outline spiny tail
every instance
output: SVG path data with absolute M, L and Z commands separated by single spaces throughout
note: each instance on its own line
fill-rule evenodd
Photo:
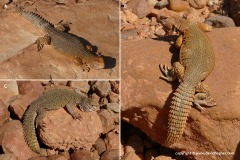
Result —
M 27 143 L 30 148 L 31 149 L 35 152 L 39 154 L 40 150 L 40 148 L 39 143 L 38 143 L 36 134 L 35 129 L 35 121 L 37 114 L 38 113 L 34 112 L 33 111 L 28 109 L 25 113 L 23 119 L 23 126 L 24 136 Z
M 23 17 L 31 22 L 35 25 L 43 29 L 44 30 L 45 30 L 50 27 L 54 27 L 54 25 L 49 22 L 45 19 L 43 18 L 39 15 L 35 13 L 29 11 L 25 11 L 19 8 L 20 9 L 17 9 L 16 13 L 20 14 Z
M 193 100 L 195 91 L 194 88 L 195 87 L 189 86 L 185 85 L 187 84 L 181 83 L 175 92 L 171 103 L 169 116 L 168 123 L 168 128 L 167 139 L 165 143 L 168 146 L 174 143 L 180 139 L 183 133 L 186 123 L 188 115 L 189 115 Z

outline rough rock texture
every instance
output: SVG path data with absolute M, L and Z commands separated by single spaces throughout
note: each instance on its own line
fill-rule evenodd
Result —
M 149 14 L 151 11 L 151 9 L 149 5 L 146 0 L 131 0 L 128 4 L 128 9 L 131 9 L 133 13 L 137 15 L 139 17 L 137 18 L 142 18 Z
M 103 153 L 101 159 L 99 160 L 119 160 L 119 150 L 117 149 L 110 149 L 112 150 L 108 150 Z
M 8 112 L 7 108 L 4 103 L 0 100 L 0 127 L 9 119 L 10 115 L 9 110 Z
M 79 150 L 75 152 L 71 155 L 71 159 L 74 160 L 92 160 L 99 159 L 99 156 L 96 156 L 93 152 L 86 150 Z
M 114 129 L 114 118 L 109 111 L 105 110 L 101 110 L 98 114 L 98 115 L 100 118 L 102 123 L 103 129 L 103 133 L 106 133 Z
M 169 6 L 171 10 L 178 12 L 184 11 L 188 9 L 190 7 L 188 2 L 181 0 L 170 0 L 169 2 Z
M 68 113 L 62 108 L 60 108 L 60 109 L 52 111 L 47 112 L 46 117 L 43 119 L 44 127 L 40 129 L 40 136 L 44 143 L 45 144 L 52 148 L 57 149 L 55 148 L 62 150 L 69 150 L 70 148 L 75 149 L 83 148 L 89 150 L 98 138 L 100 133 L 103 131 L 102 125 L 101 121 L 96 112 L 82 112 L 76 109 L 76 113 L 77 112 L 81 114 L 82 118 L 81 120 L 74 120 L 69 113 Z
M 212 92 L 212 97 L 217 101 L 217 106 L 205 109 L 204 111 L 200 112 L 194 108 L 192 108 L 183 137 L 181 138 L 179 142 L 172 146 L 173 149 L 178 151 L 217 152 L 232 152 L 236 158 L 239 154 L 239 146 L 237 149 L 240 137 L 240 112 L 239 107 L 240 101 L 239 97 L 240 78 L 239 74 L 240 70 L 239 63 L 239 53 L 240 49 L 238 43 L 240 40 L 240 28 L 225 28 L 223 29 L 214 29 L 214 31 L 208 33 L 216 55 L 216 64 L 214 69 L 206 81 Z M 166 138 L 168 109 L 173 92 L 179 84 L 173 81 L 172 85 L 158 78 L 161 74 L 158 67 L 160 63 L 170 65 L 171 60 L 176 61 L 178 55 L 169 53 L 169 50 L 174 53 L 179 53 L 175 48 L 170 46 L 166 38 L 150 39 L 139 41 L 128 42 L 122 44 L 122 59 L 126 59 L 122 64 L 122 119 L 130 123 L 139 128 L 155 141 L 162 144 Z M 221 155 L 223 156 L 213 155 L 206 156 L 200 155 L 185 155 L 189 159 L 231 159 L 233 155 Z
M 18 87 L 16 81 L 1 81 L 0 84 L 1 91 L 0 94 L 0 98 L 5 105 L 8 106 L 12 98 L 13 100 L 15 96 L 16 99 L 16 97 L 19 93 L 18 91 Z
M 205 24 L 206 23 L 216 28 L 231 27 L 236 27 L 234 22 L 233 19 L 232 19 L 229 17 L 218 15 L 213 15 L 211 16 L 205 20 Z
M 27 145 L 24 139 L 23 133 L 22 126 L 21 122 L 16 120 L 12 120 L 12 121 L 5 123 L 0 129 L 0 146 L 2 146 L 3 152 L 6 153 L 12 153 L 19 159 L 23 160 L 27 160 L 31 157 L 36 155 Z
M 106 97 L 111 91 L 111 86 L 109 82 L 107 81 L 98 81 L 92 85 L 92 90 L 100 97 Z
M 17 160 L 17 158 L 14 154 L 10 153 L 6 154 L 1 154 L 0 156 L 0 160 Z
M 33 5 L 25 7 L 25 9 L 33 11 L 41 15 L 55 25 L 62 20 L 65 23 L 70 23 L 70 33 L 71 33 L 83 38 L 93 45 L 93 50 L 105 56 L 107 69 L 94 70 L 93 68 L 90 72 L 83 72 L 80 66 L 77 65 L 76 62 L 59 53 L 51 46 L 45 45 L 42 51 L 37 52 L 37 47 L 33 44 L 38 37 L 44 36 L 44 34 L 41 30 L 22 18 L 9 13 L 4 12 L 0 13 L 1 22 L 0 27 L 1 44 L 0 45 L 0 78 L 18 78 L 22 79 L 35 78 L 41 79 L 58 78 L 66 78 L 70 79 L 81 78 L 118 78 L 119 62 L 119 27 L 118 4 L 117 2 L 105 0 L 100 2 L 96 0 L 88 1 L 83 5 L 77 5 L 68 1 L 64 1 L 65 5 L 58 5 L 54 2 L 36 1 Z M 36 7 L 38 11 L 36 12 Z

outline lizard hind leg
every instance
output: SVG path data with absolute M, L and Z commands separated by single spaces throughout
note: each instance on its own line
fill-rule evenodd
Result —
M 180 82 L 183 82 L 183 78 L 185 70 L 185 67 L 179 62 L 175 62 L 172 67 L 173 68 L 170 68 L 165 65 L 160 64 L 160 66 L 159 66 L 161 71 L 163 74 L 163 76 L 160 76 L 160 78 L 170 82 L 176 80 L 174 79 L 178 78 Z
M 204 108 L 200 105 L 208 106 L 206 107 L 211 107 L 216 105 L 216 103 L 213 98 L 208 97 L 210 96 L 210 90 L 209 88 L 205 83 L 201 82 L 196 86 L 196 92 L 197 92 L 194 97 L 194 102 L 193 102 L 199 110 L 204 110 Z
M 43 36 L 45 37 L 41 37 L 37 39 L 35 43 L 37 44 L 37 48 L 39 52 L 43 47 L 45 45 L 50 45 L 51 43 L 51 37 L 47 35 Z

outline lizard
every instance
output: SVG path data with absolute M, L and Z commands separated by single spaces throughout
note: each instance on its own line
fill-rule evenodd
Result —
M 80 39 L 80 38 L 72 34 L 63 31 L 54 27 L 54 25 L 39 15 L 33 12 L 28 11 L 24 11 L 20 6 L 14 13 L 16 13 L 32 23 L 33 24 L 43 30 L 46 34 L 44 37 L 41 37 L 36 40 L 38 51 L 42 49 L 44 45 L 52 45 L 57 51 L 66 56 L 77 60 L 84 70 L 90 71 L 90 68 L 95 69 L 101 69 L 105 68 L 105 64 L 103 56 L 98 55 L 92 52 L 91 47 L 87 45 L 84 44 Z
M 75 106 L 79 107 L 80 110 L 85 112 L 89 112 L 97 109 L 98 103 L 91 99 L 81 94 L 76 91 L 65 89 L 50 89 L 50 90 L 43 93 L 39 98 L 32 102 L 25 112 L 23 116 L 23 129 L 25 140 L 30 148 L 30 149 L 39 154 L 40 152 L 40 147 L 37 138 L 35 130 L 35 126 L 38 127 L 43 127 L 44 125 L 42 121 L 45 116 L 46 112 L 47 111 L 52 110 L 56 110 L 60 108 L 65 107 L 66 108 L 68 112 L 74 119 L 79 119 L 80 121 L 81 117 L 80 114 L 76 113 L 73 108 Z
M 161 78 L 167 81 L 173 81 L 176 79 L 178 79 L 180 83 L 178 87 L 174 93 L 171 102 L 170 109 L 168 117 L 168 122 L 167 137 L 164 143 L 166 146 L 170 146 L 179 140 L 183 134 L 192 105 L 195 104 L 199 110 L 203 110 L 203 107 L 200 105 L 211 106 L 215 106 L 216 104 L 212 97 L 210 99 L 210 90 L 208 86 L 203 82 L 207 76 L 211 73 L 213 69 L 215 64 L 214 53 L 211 42 L 207 35 L 203 32 L 207 31 L 211 31 L 212 28 L 206 24 L 200 23 L 197 24 L 185 19 L 175 16 L 177 17 L 172 17 L 162 20 L 163 27 L 168 31 L 176 29 L 180 32 L 180 35 L 176 41 L 176 46 L 180 49 L 179 56 L 179 61 L 173 63 L 172 68 L 165 66 L 167 65 L 160 64 L 160 69 L 163 74 L 160 78 Z

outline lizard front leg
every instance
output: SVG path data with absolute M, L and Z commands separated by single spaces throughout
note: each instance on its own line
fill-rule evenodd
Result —
M 66 108 L 68 112 L 73 118 L 74 119 L 79 119 L 80 120 L 82 118 L 80 114 L 76 112 L 75 112 L 73 108 L 77 106 L 76 105 L 75 103 L 70 103 L 66 105 Z
M 43 47 L 45 45 L 50 45 L 51 43 L 51 37 L 47 35 L 43 36 L 45 37 L 41 37 L 37 39 L 35 43 L 37 44 L 37 48 L 39 52 Z
M 159 77 L 167 81 L 174 81 L 177 77 L 181 83 L 182 81 L 183 83 L 183 78 L 185 70 L 185 67 L 179 62 L 175 62 L 172 67 L 173 68 L 166 67 L 166 65 L 159 64 L 161 65 L 159 66 L 161 71 L 164 75 L 162 76 Z

